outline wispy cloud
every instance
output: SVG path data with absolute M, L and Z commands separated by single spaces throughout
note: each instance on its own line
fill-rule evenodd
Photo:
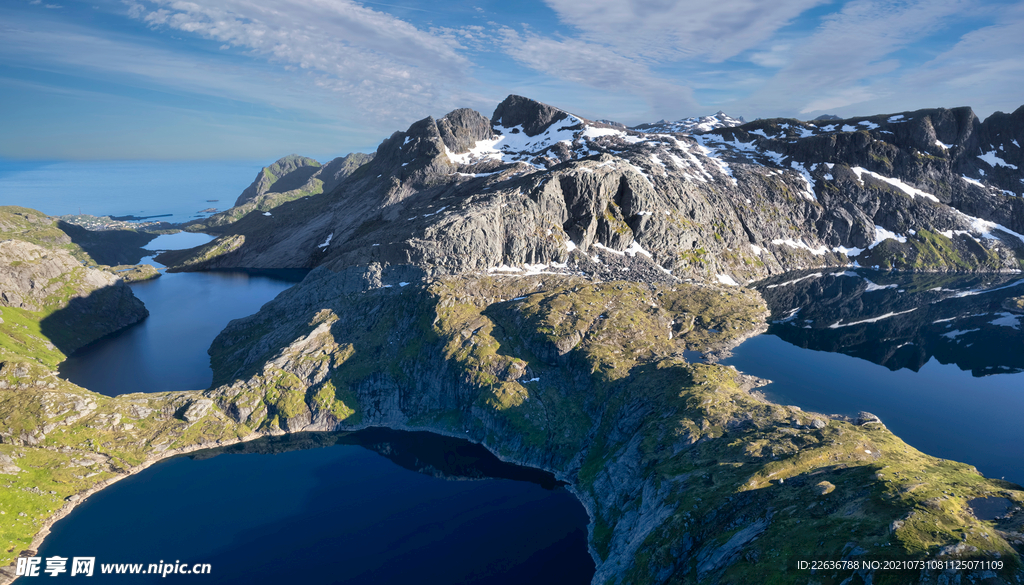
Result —
M 793 43 L 785 50 L 776 52 L 774 65 L 781 67 L 750 100 L 772 109 L 794 109 L 803 113 L 840 108 L 883 98 L 899 90 L 892 82 L 903 65 L 895 53 L 949 26 L 950 19 L 968 9 L 970 4 L 963 0 L 934 0 L 911 2 L 903 0 L 852 0 L 837 13 L 827 16 L 812 34 Z
M 556 39 L 543 37 L 530 32 L 520 33 L 510 28 L 501 28 L 497 35 L 501 49 L 522 64 L 562 80 L 611 92 L 627 92 L 644 98 L 650 105 L 653 111 L 696 106 L 692 99 L 690 90 L 686 86 L 663 79 L 651 72 L 645 64 L 624 56 L 604 45 L 577 39 Z
M 303 87 L 290 77 L 249 63 L 230 63 L 195 55 L 183 55 L 174 51 L 148 45 L 126 37 L 108 34 L 101 36 L 76 25 L 52 25 L 45 29 L 23 25 L 0 27 L 0 52 L 7 63 L 17 65 L 30 64 L 36 70 L 90 77 L 137 88 L 155 88 L 161 91 L 180 94 L 185 93 L 303 111 L 308 115 L 320 116 L 329 112 L 325 104 L 303 92 Z
M 1024 102 L 1022 83 L 1024 79 L 1024 61 L 1020 57 L 1024 52 L 1024 3 L 1000 7 L 998 24 L 977 29 L 962 36 L 957 44 L 920 67 L 906 74 L 899 82 L 916 93 L 927 92 L 947 98 L 941 102 L 950 105 L 971 105 L 980 116 L 984 117 L 996 110 L 1011 111 Z
M 832 0 L 735 0 L 727 2 L 707 2 L 703 0 L 661 1 L 639 0 L 545 0 L 563 22 L 581 30 L 581 38 L 613 47 L 620 53 L 662 60 L 697 59 L 719 62 L 758 46 L 805 11 Z
M 485 12 L 469 4 L 432 4 L 393 0 L 104 0 L 99 7 L 56 0 L 23 0 L 0 6 L 0 60 L 13 120 L 28 113 L 61 120 L 52 127 L 74 126 L 82 136 L 93 136 L 110 124 L 82 115 L 77 108 L 151 122 L 169 112 L 189 131 L 166 127 L 183 145 L 190 138 L 207 143 L 220 120 L 232 120 L 232 135 L 250 137 L 277 123 L 281 137 L 286 127 L 321 128 L 338 136 L 358 135 L 360 148 L 427 114 L 439 115 L 456 107 L 473 107 L 486 114 L 506 93 L 522 93 L 590 117 L 605 117 L 633 123 L 707 113 L 719 109 L 749 117 L 814 115 L 823 110 L 846 115 L 970 104 L 981 114 L 1018 107 L 1024 95 L 1024 0 L 728 0 L 712 3 L 695 0 L 543 0 L 513 7 L 490 4 Z M 34 106 L 36 98 L 58 106 L 46 110 Z M 30 137 L 32 124 L 23 124 L 20 131 Z M 312 130 L 311 141 L 325 140 Z
M 566 81 L 598 87 L 623 88 L 653 104 L 674 105 L 669 95 L 676 95 L 675 112 L 689 105 L 691 114 L 706 109 L 693 103 L 700 92 L 720 95 L 715 104 L 748 115 L 798 115 L 827 110 L 877 107 L 902 109 L 971 103 L 982 112 L 1022 101 L 1021 60 L 1022 1 L 1010 4 L 962 0 L 786 0 L 775 2 L 740 0 L 725 2 L 618 0 L 544 0 L 572 30 L 567 37 L 545 38 L 534 34 L 510 35 L 505 28 L 499 36 L 503 50 L 526 66 Z M 956 46 L 921 66 L 938 42 L 936 37 L 969 19 L 977 20 L 997 17 L 999 24 L 965 34 Z
M 432 34 L 396 17 L 344 0 L 213 0 L 200 4 L 175 0 L 130 1 L 129 15 L 157 28 L 168 28 L 200 36 L 308 73 L 317 87 L 335 94 L 340 104 L 382 118 L 404 118 L 414 111 L 433 111 L 440 105 L 451 105 L 457 101 L 460 86 L 466 82 L 471 62 L 462 52 L 464 48 L 451 36 Z

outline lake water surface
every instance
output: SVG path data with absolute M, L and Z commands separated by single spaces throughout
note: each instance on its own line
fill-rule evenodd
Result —
M 854 415 L 863 410 L 876 414 L 898 437 L 927 454 L 975 465 L 983 474 L 1024 484 L 1024 353 L 1023 317 L 1008 312 L 1002 305 L 1007 298 L 1024 294 L 1024 280 L 1019 276 L 888 275 L 866 271 L 839 270 L 810 272 L 776 278 L 758 285 L 776 319 L 767 333 L 744 342 L 725 363 L 747 373 L 774 381 L 762 389 L 770 399 L 820 413 Z
M 462 440 L 421 433 L 407 433 L 378 429 L 340 435 L 317 434 L 258 441 L 219 453 L 209 451 L 167 460 L 96 493 L 57 524 L 39 551 L 39 556 L 95 556 L 97 573 L 86 582 L 113 583 L 286 583 L 403 584 L 416 583 L 485 584 L 560 583 L 568 585 L 589 583 L 595 569 L 586 547 L 586 513 L 578 501 L 544 473 L 502 463 L 483 449 Z M 210 575 L 100 575 L 100 565 L 111 563 L 158 563 L 210 563 Z
M 207 350 L 214 339 L 230 320 L 253 314 L 264 304 L 302 278 L 306 270 L 267 270 L 193 273 L 165 273 L 159 278 L 130 285 L 137 297 L 145 303 L 151 315 L 140 323 L 117 332 L 77 351 L 61 364 L 60 372 L 63 377 L 88 389 L 111 396 L 125 393 L 207 389 L 213 379 Z M 204 234 L 179 233 L 157 237 L 146 247 L 153 250 L 181 249 L 203 244 L 214 238 Z M 142 262 L 158 265 L 149 257 Z

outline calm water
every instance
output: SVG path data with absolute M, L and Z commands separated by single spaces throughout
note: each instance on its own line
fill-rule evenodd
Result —
M 1024 282 L 1018 277 L 887 276 L 868 272 L 839 271 L 830 274 L 810 273 L 780 277 L 759 286 L 776 320 L 766 334 L 750 339 L 734 351 L 734 356 L 724 362 L 742 371 L 774 381 L 762 390 L 773 400 L 812 411 L 853 415 L 860 411 L 872 412 L 905 441 L 928 454 L 974 464 L 983 474 L 1024 484 L 1024 337 L 1021 317 L 1007 312 L 1001 305 L 1008 297 L 1024 294 Z
M 77 384 L 105 395 L 192 389 L 206 389 L 213 379 L 207 351 L 212 341 L 230 320 L 253 314 L 264 304 L 302 278 L 304 271 L 261 271 L 252 272 L 165 273 L 159 278 L 130 285 L 136 296 L 144 302 L 151 315 L 145 320 L 78 350 L 60 365 L 60 375 Z M 159 250 L 188 248 L 209 241 L 213 238 L 204 234 L 179 233 L 156 238 L 148 245 L 148 249 Z M 157 264 L 148 257 L 142 261 Z
M 71 516 L 57 523 L 38 555 L 93 556 L 100 563 L 210 563 L 211 574 L 155 576 L 93 575 L 91 581 L 116 583 L 183 582 L 194 583 L 503 584 L 539 583 L 588 584 L 595 568 L 586 548 L 586 512 L 568 491 L 551 488 L 552 479 L 539 472 L 501 463 L 483 449 L 460 440 L 421 433 L 404 433 L 377 429 L 341 436 L 298 437 L 247 445 L 241 449 L 263 453 L 225 454 L 203 459 L 176 458 L 157 464 L 90 497 Z M 310 449 L 309 442 L 339 445 Z M 504 479 L 476 479 L 493 475 Z
M 273 161 L 83 161 L 30 162 L 0 159 L 0 205 L 15 205 L 33 208 L 53 216 L 82 213 L 96 215 L 135 216 L 172 215 L 155 219 L 162 221 L 181 222 L 207 215 L 199 212 L 209 208 L 223 210 L 231 207 L 238 196 L 254 179 L 262 166 Z

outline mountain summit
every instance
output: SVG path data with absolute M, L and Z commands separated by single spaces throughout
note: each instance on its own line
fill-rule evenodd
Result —
M 221 237 L 199 250 L 170 253 L 161 260 L 180 270 L 235 267 L 327 266 L 334 270 L 373 264 L 411 266 L 427 275 L 535 267 L 608 276 L 631 271 L 650 279 L 698 278 L 714 282 L 743 283 L 798 268 L 855 264 L 907 270 L 1020 270 L 1024 250 L 1023 152 L 1019 146 L 1024 109 L 980 122 L 969 108 L 924 110 L 835 121 L 761 120 L 742 124 L 720 113 L 713 118 L 718 127 L 688 134 L 649 127 L 640 131 L 589 120 L 521 96 L 508 96 L 489 119 L 472 110 L 458 109 L 438 120 L 428 117 L 383 141 L 372 159 L 341 180 L 334 190 L 279 206 L 271 216 L 254 212 L 220 229 Z

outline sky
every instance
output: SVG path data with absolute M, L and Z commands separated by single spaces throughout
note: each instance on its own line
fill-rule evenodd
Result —
M 382 139 L 429 115 L 439 117 L 457 107 L 470 107 L 488 115 L 507 94 L 525 95 L 590 119 L 606 119 L 633 124 L 725 112 L 732 116 L 813 118 L 825 113 L 849 116 L 899 112 L 923 108 L 971 106 L 982 119 L 995 111 L 1012 112 L 1024 101 L 1024 1 L 910 0 L 548 0 L 447 2 L 320 0 L 5 0 L 0 5 L 0 158 L 43 160 L 86 159 L 272 159 L 295 152 L 325 161 L 352 151 L 372 152 Z

